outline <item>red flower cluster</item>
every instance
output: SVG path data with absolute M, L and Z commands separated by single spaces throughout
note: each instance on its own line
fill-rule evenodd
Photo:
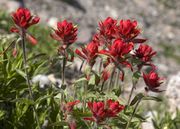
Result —
M 19 32 L 19 29 L 26 29 L 30 27 L 30 26 L 38 23 L 40 19 L 40 18 L 36 16 L 32 16 L 29 10 L 25 8 L 18 8 L 16 12 L 12 13 L 12 18 L 15 23 L 15 24 L 18 26 L 11 29 L 13 32 Z
M 143 73 L 143 77 L 145 82 L 147 86 L 145 89 L 147 90 L 145 91 L 150 91 L 148 90 L 155 92 L 161 92 L 161 90 L 157 89 L 161 86 L 159 85 L 163 83 L 159 81 L 163 80 L 163 78 L 160 78 L 156 72 L 152 71 L 151 71 L 147 74 Z
M 34 38 L 36 37 L 34 37 L 26 31 L 29 27 L 33 25 L 38 23 L 40 19 L 40 18 L 36 16 L 32 16 L 29 10 L 25 8 L 20 8 L 18 9 L 17 10 L 17 11 L 12 13 L 12 18 L 15 24 L 15 26 L 11 27 L 10 31 L 22 35 L 23 31 L 22 33 L 23 30 L 25 34 L 27 39 L 34 45 L 37 44 L 37 40 Z
M 69 22 L 65 20 L 61 22 L 58 22 L 57 25 L 57 29 L 53 31 L 56 33 L 51 34 L 51 37 L 56 40 L 61 41 L 65 47 L 67 47 L 76 41 L 77 37 L 77 27 L 72 24 L 74 23 Z
M 92 41 L 84 48 L 82 48 L 82 53 L 80 50 L 76 49 L 76 54 L 77 54 L 84 59 L 92 66 L 94 65 L 95 61 L 99 54 L 107 56 L 106 61 L 104 59 L 103 62 L 104 69 L 101 73 L 103 74 L 101 76 L 105 82 L 110 76 L 117 67 L 120 70 L 121 74 L 119 74 L 121 80 L 123 81 L 124 77 L 124 72 L 123 68 L 124 66 L 129 68 L 133 71 L 135 65 L 138 69 L 140 71 L 143 66 L 146 65 L 153 67 L 153 71 L 155 69 L 155 65 L 151 64 L 152 58 L 156 53 L 151 47 L 145 44 L 140 44 L 138 48 L 134 50 L 135 45 L 138 43 L 143 43 L 147 40 L 145 39 L 138 38 L 138 37 L 141 32 L 142 31 L 138 28 L 137 21 L 125 20 L 120 20 L 118 25 L 118 21 L 110 17 L 109 17 L 103 21 L 100 22 L 99 25 L 98 33 L 94 34 Z M 107 67 L 112 64 L 116 67 Z
M 81 102 L 79 100 L 75 100 L 77 101 L 69 102 L 67 103 L 62 106 L 62 111 L 70 113 L 68 112 L 72 112 L 73 109 L 75 105 L 76 105 Z
M 103 122 L 106 118 L 115 117 L 116 117 L 118 113 L 122 111 L 125 107 L 122 105 L 120 105 L 118 101 L 114 101 L 110 99 L 105 102 L 101 101 L 97 102 L 88 102 L 88 107 L 89 107 L 91 111 L 93 116 L 91 117 L 83 118 L 86 120 L 94 121 L 98 123 Z
M 142 43 L 146 41 L 146 39 L 134 39 L 140 34 L 140 30 L 137 26 L 137 21 L 132 21 L 128 19 L 129 20 L 121 20 L 119 25 L 116 29 L 117 33 L 116 34 L 118 35 L 116 36 L 121 38 L 126 42 Z
M 104 40 L 109 40 L 113 39 L 116 32 L 115 28 L 116 29 L 117 20 L 115 20 L 110 17 L 109 17 L 104 21 L 99 23 L 99 31 L 100 35 L 101 35 L 106 39 Z
M 110 43 L 112 39 L 121 39 L 125 42 L 142 43 L 146 41 L 146 39 L 141 39 L 136 37 L 141 33 L 139 32 L 141 32 L 137 25 L 137 21 L 132 21 L 128 19 L 129 20 L 121 20 L 118 25 L 118 23 L 117 20 L 113 19 L 110 17 L 106 18 L 108 19 L 103 20 L 105 21 L 99 23 L 99 33 L 97 34 L 95 34 L 94 39 L 99 40 L 100 43 Z
M 88 62 L 90 66 L 93 66 L 95 62 L 96 56 L 97 58 L 98 48 L 98 44 L 92 41 L 93 42 L 91 42 L 88 44 L 87 45 L 84 49 L 84 47 L 80 48 L 82 49 L 82 53 L 80 50 L 76 49 L 76 52 L 75 50 L 76 54 L 77 54 Z
M 126 54 L 128 54 L 132 49 L 133 51 L 133 46 L 134 46 L 132 42 L 128 43 L 123 42 L 121 39 L 116 39 L 118 40 L 115 40 L 111 46 L 110 45 L 109 50 L 103 50 L 99 52 L 102 54 L 103 54 L 111 56 L 111 57 L 113 60 L 114 61 L 119 61 L 123 59 Z
M 63 111 L 65 118 L 66 121 L 68 122 L 69 126 L 70 129 L 76 129 L 76 125 L 77 127 L 76 122 L 73 117 L 72 115 L 71 117 L 74 106 L 78 104 L 79 103 L 81 102 L 78 100 L 75 101 L 66 103 L 67 104 L 62 104 L 61 110 Z
M 151 59 L 155 54 L 156 56 L 156 52 L 154 51 L 153 50 L 150 46 L 143 44 L 141 44 L 138 49 L 135 50 L 135 56 L 139 58 L 139 59 L 145 63 L 151 61 Z

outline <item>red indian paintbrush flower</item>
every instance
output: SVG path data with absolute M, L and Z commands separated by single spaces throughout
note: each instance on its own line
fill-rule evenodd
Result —
M 123 56 L 127 54 L 132 50 L 134 46 L 133 43 L 126 43 L 119 39 L 118 39 L 116 40 L 115 40 L 110 48 L 110 52 L 111 56 L 115 57 L 116 58 L 123 58 Z
M 95 121 L 96 123 L 100 123 L 104 121 L 106 118 L 115 117 L 116 117 L 118 113 L 122 111 L 124 108 L 124 106 L 119 104 L 119 102 L 118 101 L 114 101 L 110 99 L 105 102 L 103 101 L 95 102 L 88 102 L 88 107 L 89 107 L 91 111 L 93 116 L 91 117 L 83 118 L 86 120 Z
M 128 43 L 123 42 L 121 39 L 116 39 L 113 43 L 109 48 L 109 50 L 102 50 L 98 53 L 103 54 L 109 56 L 110 59 L 112 59 L 107 62 L 109 63 L 105 65 L 109 65 L 112 61 L 114 63 L 117 68 L 119 68 L 120 72 L 121 70 L 120 78 L 123 82 L 124 78 L 124 73 L 120 65 L 123 65 L 131 69 L 131 71 L 132 69 L 133 71 L 132 66 L 127 60 L 126 55 L 130 53 L 130 51 L 132 51 L 134 47 L 134 44 L 132 42 Z M 107 75 L 106 77 L 108 77 Z
M 38 23 L 40 19 L 39 17 L 31 15 L 31 12 L 26 8 L 20 8 L 15 11 L 17 12 L 13 12 L 12 15 L 11 14 L 13 20 L 15 24 L 15 26 L 11 27 L 10 31 L 22 35 L 22 31 L 24 31 L 27 39 L 34 45 L 37 44 L 37 40 L 32 35 L 27 32 L 27 29 L 31 26 Z
M 98 44 L 92 41 L 93 42 L 91 42 L 88 44 L 87 45 L 84 49 L 82 46 L 82 53 L 80 50 L 76 49 L 75 53 L 76 51 L 76 55 L 77 54 L 88 62 L 90 66 L 93 66 L 95 62 L 96 56 L 97 58 L 98 48 Z
M 100 52 L 101 54 L 110 55 L 112 57 L 117 58 L 115 59 L 122 58 L 132 50 L 133 50 L 134 46 L 132 42 L 128 43 L 123 42 L 121 39 L 116 39 L 118 40 L 115 40 L 111 46 L 110 45 L 109 50 L 101 50 Z
M 114 101 L 110 99 L 108 100 L 107 101 L 107 106 L 109 109 L 107 115 L 109 117 L 116 117 L 118 113 L 122 111 L 125 107 L 126 106 L 120 105 L 118 101 Z
M 29 10 L 25 8 L 20 8 L 18 9 L 17 10 L 17 11 L 12 13 L 12 18 L 14 22 L 16 25 L 16 27 L 12 28 L 12 31 L 17 32 L 19 31 L 19 28 L 27 29 L 28 28 L 32 25 L 37 24 L 39 22 L 40 18 L 36 16 L 32 16 Z
M 141 44 L 138 49 L 135 50 L 135 56 L 139 58 L 140 60 L 144 62 L 148 62 L 152 60 L 151 59 L 155 54 L 156 56 L 156 52 L 154 51 L 153 50 L 151 47 L 145 44 Z
M 76 100 L 72 102 L 67 102 L 66 104 L 62 104 L 61 110 L 63 111 L 65 119 L 68 123 L 70 129 L 76 129 L 77 125 L 76 124 L 75 118 L 74 120 L 72 113 L 74 106 L 78 104 L 79 103 L 81 102 L 78 100 Z
M 101 50 L 100 53 L 103 54 L 110 56 L 110 58 L 111 58 L 113 62 L 124 64 L 129 67 L 130 66 L 131 66 L 125 59 L 125 55 L 126 55 L 132 50 L 133 50 L 134 45 L 133 44 L 132 42 L 128 43 L 123 42 L 121 39 L 116 39 L 118 40 L 115 40 L 111 46 L 110 45 L 109 50 Z
M 128 19 L 129 20 L 121 20 L 119 25 L 116 29 L 116 31 L 117 37 L 121 38 L 126 42 L 130 42 L 130 41 L 134 43 L 142 43 L 146 41 L 146 39 L 134 39 L 140 34 L 140 30 L 137 26 L 137 21 L 132 21 Z
M 147 74 L 143 73 L 143 78 L 147 86 L 145 89 L 148 91 L 150 90 L 151 91 L 156 92 L 160 92 L 162 91 L 158 89 L 163 82 L 159 82 L 164 78 L 160 78 L 156 72 L 152 71 L 151 71 Z
M 81 102 L 79 100 L 75 100 L 77 101 L 69 102 L 67 103 L 62 106 L 62 110 L 69 113 L 70 111 L 71 113 L 75 105 L 76 105 Z
M 67 21 L 67 20 L 63 20 L 65 21 L 59 22 L 57 24 L 57 29 L 53 31 L 56 33 L 51 34 L 51 37 L 56 40 L 61 41 L 63 44 L 64 45 L 67 47 L 68 46 L 75 42 L 77 38 L 77 27 L 73 25 L 73 23 Z
M 117 22 L 117 20 L 115 20 L 110 17 L 109 17 L 107 19 L 106 17 L 106 21 L 105 19 L 104 21 L 99 23 L 99 29 L 100 35 L 102 35 L 107 41 L 109 39 L 110 40 L 114 38 L 113 36 L 115 35 L 116 31 L 115 30 Z

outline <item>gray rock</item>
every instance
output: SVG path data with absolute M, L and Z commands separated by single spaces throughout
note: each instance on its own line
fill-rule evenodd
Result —
M 180 108 L 180 103 L 177 102 L 180 102 L 180 70 L 178 73 L 170 77 L 169 81 L 167 85 L 166 93 L 165 93 L 167 97 L 169 103 L 170 109 L 170 111 L 175 112 L 177 107 L 179 110 Z

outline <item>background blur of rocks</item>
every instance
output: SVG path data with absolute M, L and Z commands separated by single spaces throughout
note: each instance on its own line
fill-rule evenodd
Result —
M 178 70 L 180 73 L 180 0 L 32 0 L 24 0 L 26 7 L 34 11 L 34 13 L 41 17 L 41 22 L 49 25 L 54 26 L 58 20 L 68 19 L 71 20 L 78 25 L 79 30 L 78 39 L 78 43 L 86 43 L 90 41 L 92 36 L 97 30 L 98 21 L 103 20 L 107 17 L 110 16 L 117 19 L 136 19 L 139 23 L 140 28 L 142 28 L 143 32 L 143 36 L 149 39 L 148 41 L 159 54 L 155 60 L 155 64 L 157 65 L 160 72 L 164 76 L 169 80 L 174 80 L 176 73 L 179 78 Z M 12 0 L 0 0 L 0 10 L 7 10 L 11 12 L 17 9 L 20 4 L 18 1 Z M 177 81 L 170 81 L 168 87 L 169 88 L 175 88 L 175 86 L 180 87 L 180 83 L 173 85 L 173 82 Z

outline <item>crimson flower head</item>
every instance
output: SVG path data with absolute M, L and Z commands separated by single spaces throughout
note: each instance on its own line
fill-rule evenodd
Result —
M 57 25 L 57 29 L 53 31 L 55 32 L 52 34 L 51 35 L 52 38 L 56 40 L 60 41 L 64 44 L 62 45 L 68 46 L 73 43 L 77 40 L 77 30 L 78 30 L 76 26 L 74 26 L 72 22 L 67 22 L 69 21 L 65 20 L 61 22 L 58 22 Z
M 134 47 L 133 43 L 126 43 L 119 39 L 115 40 L 110 49 L 110 53 L 113 57 L 117 57 L 121 58 L 125 55 L 129 53 L 133 48 Z
M 72 102 L 63 103 L 61 109 L 63 111 L 65 119 L 68 123 L 70 129 L 76 129 L 76 125 L 77 127 L 76 122 L 73 116 L 72 117 L 72 113 L 74 106 L 78 104 L 79 103 L 81 102 L 78 100 L 76 100 Z
M 110 55 L 110 56 L 115 58 L 116 59 L 121 59 L 132 50 L 133 50 L 134 46 L 134 44 L 130 42 L 131 43 L 126 43 L 124 42 L 120 39 L 116 39 L 113 43 L 109 48 L 109 50 L 104 50 L 100 51 L 101 54 Z
M 85 118 L 85 120 L 87 120 L 94 121 L 98 123 L 104 121 L 106 117 L 106 114 L 105 103 L 101 101 L 99 102 L 88 102 L 88 106 L 91 111 L 93 116 L 88 118 Z
M 146 90 L 149 91 L 149 90 L 155 92 L 162 92 L 158 89 L 163 82 L 160 81 L 164 78 L 160 78 L 156 72 L 152 71 L 151 71 L 147 74 L 143 73 L 143 78 L 145 82 L 146 86 L 147 84 Z
M 81 51 L 77 49 L 76 49 L 75 53 L 76 51 L 76 55 L 77 54 L 84 59 L 92 66 L 94 65 L 96 57 L 97 57 L 98 49 L 98 44 L 97 43 L 92 41 L 93 42 L 91 42 L 88 44 L 87 45 L 84 49 L 82 46 L 82 51 Z
M 13 21 L 14 21 L 15 25 L 16 26 L 11 27 L 10 31 L 14 33 L 17 33 L 22 36 L 24 33 L 24 35 L 30 42 L 31 43 L 34 45 L 38 44 L 37 43 L 37 42 L 36 38 L 27 32 L 27 29 L 31 26 L 38 23 L 40 19 L 39 17 L 31 15 L 31 12 L 26 8 L 18 8 L 15 13 L 14 11 L 11 16 Z
M 119 102 L 118 101 L 114 101 L 110 99 L 105 102 L 103 101 L 95 102 L 88 102 L 88 106 L 91 111 L 93 116 L 88 118 L 83 118 L 86 120 L 95 121 L 97 123 L 103 122 L 106 118 L 115 117 L 116 117 L 118 113 L 124 109 L 124 106 L 119 104 Z
M 105 19 L 104 21 L 99 23 L 99 27 L 100 35 L 101 35 L 107 39 L 111 39 L 109 40 L 113 39 L 114 34 L 115 36 L 116 31 L 115 30 L 117 22 L 117 20 L 115 20 L 110 17 L 109 17 L 107 19 L 106 17 L 106 21 Z
M 103 54 L 109 56 L 110 60 L 111 58 L 110 62 L 107 63 L 113 62 L 116 65 L 114 66 L 118 66 L 120 64 L 125 66 L 129 68 L 133 71 L 132 65 L 128 62 L 126 57 L 125 57 L 129 52 L 130 54 L 131 49 L 132 51 L 134 47 L 134 44 L 132 42 L 128 43 L 126 43 L 120 39 L 116 39 L 113 43 L 109 48 L 109 50 L 102 50 L 98 53 Z M 123 70 L 121 70 L 122 74 L 120 77 L 123 82 L 124 79 L 124 74 Z M 107 75 L 108 75 L 109 74 L 104 74 Z M 107 77 L 109 76 L 105 76 Z
M 129 41 L 136 43 L 142 43 L 146 41 L 146 39 L 133 39 L 135 38 L 140 34 L 140 30 L 137 26 L 137 21 L 132 21 L 128 19 L 129 20 L 121 20 L 119 25 L 116 29 L 117 36 L 121 38 L 126 42 L 131 42 Z
M 138 49 L 135 50 L 135 56 L 139 58 L 140 60 L 144 62 L 148 62 L 152 60 L 151 59 L 155 54 L 156 56 L 156 52 L 154 51 L 153 50 L 150 46 L 143 44 L 141 44 Z
M 19 29 L 27 29 L 31 26 L 38 23 L 40 19 L 40 18 L 36 16 L 32 16 L 30 11 L 26 8 L 19 8 L 15 11 L 17 12 L 13 12 L 12 15 L 11 15 L 14 22 L 16 26 L 17 27 L 13 27 L 12 26 L 11 31 L 14 32 L 18 33 L 19 31 Z
M 75 100 L 77 101 L 69 102 L 67 103 L 62 106 L 62 110 L 68 113 L 71 112 L 72 112 L 73 109 L 75 105 L 76 105 L 81 102 L 79 100 Z
M 108 117 L 116 117 L 118 113 L 122 111 L 125 107 L 126 106 L 120 105 L 118 101 L 114 101 L 110 99 L 108 100 L 107 101 L 107 107 L 109 107 L 108 114 L 107 112 Z

